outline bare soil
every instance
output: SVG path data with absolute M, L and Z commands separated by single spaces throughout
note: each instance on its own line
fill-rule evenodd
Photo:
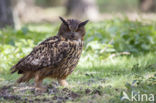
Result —
M 47 86 L 47 91 L 43 93 L 44 92 L 35 91 L 35 87 L 34 89 L 33 84 L 15 84 L 4 86 L 0 88 L 0 100 L 9 102 L 9 101 L 18 103 L 19 102 L 21 103 L 21 100 L 24 103 L 28 103 L 26 102 L 33 103 L 39 102 L 46 103 L 54 103 L 52 102 L 59 103 L 64 103 L 68 101 L 72 101 L 73 102 L 78 100 L 85 95 L 85 96 L 90 95 L 93 97 L 100 96 L 101 96 L 104 94 L 98 89 L 103 87 L 99 87 L 92 89 L 88 88 L 84 89 L 77 89 L 76 91 L 68 88 L 64 88 L 60 87 L 57 83 L 54 82 L 53 84 Z

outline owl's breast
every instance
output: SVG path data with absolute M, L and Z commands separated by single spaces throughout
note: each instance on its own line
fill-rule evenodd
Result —
M 79 41 L 75 41 L 73 42 L 72 42 L 68 45 L 70 45 L 69 50 L 66 57 L 65 57 L 63 62 L 62 63 L 62 67 L 66 67 L 63 69 L 69 69 L 69 70 L 71 73 L 76 66 L 77 65 L 82 52 L 83 42 Z
M 52 69 L 52 71 L 50 72 L 50 76 L 51 75 L 57 78 L 65 78 L 70 74 L 71 74 L 78 63 L 80 57 L 82 52 L 83 42 L 79 41 L 68 41 L 68 49 L 66 53 L 64 54 L 66 54 L 59 64 L 58 66 L 57 64 L 57 67 Z
M 69 51 L 67 55 L 68 55 L 67 58 L 70 58 L 73 59 L 71 58 L 75 59 L 80 57 L 82 51 L 83 43 L 82 41 L 74 41 L 70 43 L 69 44 Z

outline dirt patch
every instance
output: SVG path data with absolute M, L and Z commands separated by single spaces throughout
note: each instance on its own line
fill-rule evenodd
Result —
M 47 102 L 51 102 L 51 103 L 55 102 L 60 103 L 64 103 L 68 101 L 72 101 L 72 102 L 76 101 L 85 95 L 97 95 L 102 96 L 102 93 L 99 88 L 95 88 L 93 89 L 89 88 L 83 89 L 72 90 L 68 88 L 63 88 L 57 85 L 48 85 L 47 88 L 48 88 L 46 92 L 42 93 L 38 92 L 37 93 L 32 85 L 24 84 L 17 84 L 15 85 L 4 86 L 0 88 L 0 101 L 5 101 L 24 102 L 28 102 L 32 103 L 37 102 L 43 102 L 41 103 Z

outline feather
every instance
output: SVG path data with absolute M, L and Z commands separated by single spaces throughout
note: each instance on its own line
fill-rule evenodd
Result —
M 16 81 L 19 83 L 23 82 L 27 82 L 34 77 L 35 81 L 36 88 L 40 87 L 41 89 L 41 85 L 40 85 L 44 78 L 48 77 L 58 79 L 59 83 L 62 85 L 64 85 L 64 83 L 62 83 L 62 79 L 64 81 L 69 74 L 71 74 L 78 63 L 80 57 L 82 52 L 83 42 L 83 38 L 85 34 L 85 27 L 84 29 L 85 24 L 89 21 L 80 22 L 79 20 L 70 19 L 66 20 L 60 17 L 60 18 L 62 21 L 63 22 L 60 27 L 57 36 L 54 36 L 47 39 L 42 42 L 34 48 L 33 49 L 28 55 L 23 58 L 16 64 L 11 68 L 11 73 L 17 72 L 18 74 L 22 74 L 22 76 Z M 67 29 L 67 23 L 69 27 Z M 80 28 L 77 27 L 80 26 Z
M 63 41 L 61 41 L 59 37 L 55 36 L 53 37 L 51 37 L 42 42 L 36 47 L 33 50 L 29 55 L 23 58 L 15 65 L 11 68 L 12 72 L 10 73 L 13 73 L 17 71 L 21 73 L 27 71 L 36 71 L 40 69 L 48 67 L 52 67 L 57 66 L 66 55 L 67 51 L 69 46 L 67 42 Z

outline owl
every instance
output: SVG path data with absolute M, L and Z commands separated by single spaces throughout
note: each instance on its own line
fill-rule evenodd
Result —
M 45 40 L 39 44 L 35 47 L 33 49 L 29 54 L 20 60 L 11 69 L 11 73 L 15 73 L 16 72 L 22 76 L 17 80 L 17 83 L 26 82 L 34 78 L 35 84 L 35 89 L 40 90 L 45 90 L 45 89 L 42 85 L 42 83 L 43 79 L 47 78 L 51 78 L 56 79 L 61 86 L 67 86 L 68 84 L 66 81 L 67 76 L 72 73 L 78 62 L 82 52 L 83 44 L 83 39 L 85 35 L 85 26 L 88 22 L 88 20 L 82 22 L 78 20 L 73 19 L 69 19 L 65 20 L 64 18 L 60 17 L 59 17 L 62 22 L 62 23 L 56 36 L 50 37 Z

